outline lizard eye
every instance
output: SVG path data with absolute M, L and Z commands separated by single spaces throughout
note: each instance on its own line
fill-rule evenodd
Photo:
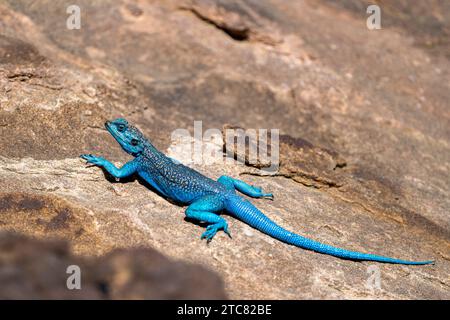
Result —
M 139 142 L 137 139 L 133 139 L 132 138 L 131 143 L 133 146 L 136 146 L 140 143 Z
M 125 125 L 123 124 L 119 124 L 117 128 L 119 132 L 123 132 L 125 129 Z

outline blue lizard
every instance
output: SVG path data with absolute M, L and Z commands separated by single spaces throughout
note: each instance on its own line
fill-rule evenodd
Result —
M 116 178 L 124 178 L 136 173 L 147 182 L 158 192 L 165 197 L 179 203 L 188 205 L 185 213 L 188 218 L 207 223 L 207 227 L 201 238 L 210 242 L 218 231 L 222 230 L 231 237 L 226 220 L 219 215 L 222 211 L 227 211 L 237 218 L 260 231 L 272 237 L 288 244 L 345 259 L 360 261 L 364 260 L 409 265 L 422 265 L 435 263 L 432 261 L 409 261 L 376 255 L 351 251 L 335 247 L 312 240 L 286 230 L 271 220 L 248 201 L 236 194 L 236 190 L 248 196 L 255 198 L 273 198 L 272 194 L 263 192 L 261 188 L 250 185 L 242 181 L 226 176 L 222 176 L 215 181 L 165 155 L 156 149 L 135 126 L 130 125 L 125 119 L 120 118 L 113 121 L 105 123 L 106 128 L 126 152 L 135 157 L 119 169 L 110 162 L 103 158 L 90 155 L 81 155 L 87 162 L 103 168 Z

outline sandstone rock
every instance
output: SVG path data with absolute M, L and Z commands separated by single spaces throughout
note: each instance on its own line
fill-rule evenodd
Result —
M 448 111 L 450 71 L 445 43 L 424 49 L 423 38 L 444 39 L 448 28 L 448 6 L 438 1 L 425 1 L 428 12 L 418 23 L 413 9 L 400 12 L 398 6 L 389 4 L 388 22 L 399 16 L 409 23 L 385 24 L 382 30 L 369 31 L 366 27 L 366 14 L 348 0 L 337 6 L 327 1 L 211 1 L 78 1 L 81 11 L 81 30 L 66 29 L 67 7 L 72 1 L 42 1 L 31 6 L 27 1 L 2 1 L 0 7 L 0 228 L 38 238 L 60 238 L 68 240 L 75 257 L 103 256 L 117 248 L 151 247 L 174 259 L 197 263 L 221 275 L 229 298 L 316 299 L 320 298 L 449 299 L 450 273 L 450 115 Z M 240 165 L 202 164 L 193 166 L 213 179 L 225 174 L 240 178 L 274 193 L 275 201 L 254 200 L 256 205 L 282 226 L 320 241 L 351 249 L 410 259 L 436 259 L 435 266 L 409 267 L 346 261 L 288 246 L 250 229 L 232 217 L 228 218 L 233 240 L 220 233 L 208 246 L 199 239 L 202 227 L 183 220 L 185 210 L 162 199 L 136 178 L 116 182 L 97 168 L 87 166 L 77 157 L 83 153 L 99 154 L 122 165 L 129 158 L 103 128 L 103 121 L 120 116 L 137 124 L 162 151 L 171 150 L 171 133 L 179 128 L 192 130 L 194 120 L 201 120 L 204 130 L 230 123 L 247 128 L 280 129 L 282 139 L 280 176 L 244 175 L 254 169 Z M 372 264 L 380 271 L 381 289 L 367 286 Z M 124 258 L 134 271 L 142 266 L 136 257 Z M 126 284 L 115 291 L 121 297 Z M 94 287 L 89 296 L 101 294 Z
M 261 170 L 247 173 L 258 175 L 270 174 L 287 177 L 292 179 L 307 186 L 312 186 L 317 188 L 326 187 L 341 187 L 344 179 L 337 170 L 346 166 L 346 162 L 337 152 L 316 146 L 309 142 L 301 138 L 295 138 L 288 135 L 282 135 L 277 137 L 276 141 L 273 141 L 271 133 L 267 132 L 252 132 L 236 126 L 225 125 L 223 129 L 223 148 L 227 154 L 234 159 Z

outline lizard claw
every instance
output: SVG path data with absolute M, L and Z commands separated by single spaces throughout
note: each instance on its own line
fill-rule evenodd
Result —
M 262 197 L 267 199 L 274 200 L 274 197 L 272 193 L 266 193 L 268 194 L 263 194 L 263 195 Z
M 206 229 L 206 231 L 202 234 L 201 239 L 205 239 L 206 238 L 208 243 L 211 241 L 217 232 L 218 230 L 218 228 L 215 223 L 214 225 L 209 225 Z
M 91 154 L 84 154 L 79 156 L 81 157 L 81 158 L 87 161 L 87 163 L 91 163 L 95 165 L 102 165 L 102 164 L 104 160 L 103 158 L 97 157 Z
M 224 229 L 224 232 L 228 235 L 231 240 L 232 238 L 230 231 L 229 232 L 228 227 L 227 225 Z
M 231 239 L 231 235 L 228 229 L 228 225 L 225 223 L 227 222 L 223 223 L 219 222 L 208 226 L 206 229 L 206 231 L 201 235 L 201 239 L 207 239 L 207 243 L 209 243 L 220 229 L 222 229 Z
M 272 200 L 274 199 L 274 197 L 272 193 L 263 193 L 262 188 L 258 186 L 253 186 L 252 184 L 251 188 L 257 193 L 256 197 L 261 198 L 266 198 Z

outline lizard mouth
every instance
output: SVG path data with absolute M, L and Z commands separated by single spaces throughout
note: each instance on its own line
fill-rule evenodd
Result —
M 121 133 L 117 132 L 115 128 L 115 125 L 110 122 L 111 121 L 106 121 L 105 123 L 105 127 L 106 129 L 111 135 L 122 147 L 126 152 L 130 153 L 130 150 L 128 149 L 128 145 L 125 140 Z
M 106 121 L 104 125 L 105 125 L 106 130 L 112 134 L 110 127 L 110 122 L 108 121 Z
M 105 127 L 108 132 L 118 141 L 119 141 L 118 137 L 112 128 L 111 123 L 110 121 L 106 121 L 105 123 Z

